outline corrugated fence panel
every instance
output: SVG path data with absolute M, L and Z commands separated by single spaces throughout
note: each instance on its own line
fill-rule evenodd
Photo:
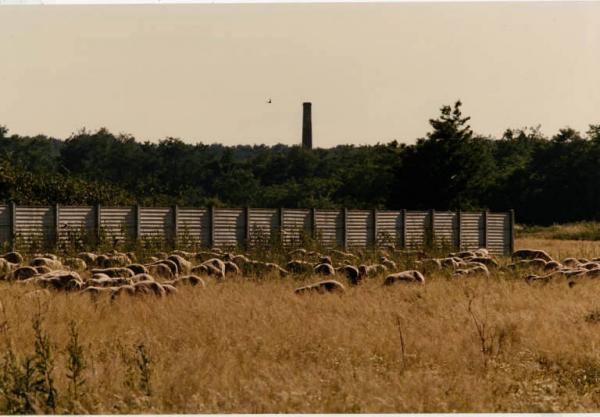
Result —
M 350 247 L 362 247 L 371 246 L 373 243 L 373 212 L 368 210 L 348 210 L 347 213 L 346 225 L 347 235 L 347 245 Z
M 272 234 L 277 232 L 279 225 L 279 211 L 276 209 L 261 209 L 251 208 L 249 211 L 249 223 L 250 243 L 253 244 L 259 242 L 268 243 Z
M 321 241 L 324 246 L 343 246 L 343 212 L 340 210 L 322 210 L 315 210 L 315 219 L 317 236 Z
M 118 208 L 114 207 L 102 207 L 100 213 L 101 217 L 100 221 L 101 227 L 107 237 L 112 238 L 125 239 L 133 237 L 135 230 L 135 208 L 133 207 Z
M 174 226 L 172 209 L 168 207 L 141 207 L 139 214 L 140 217 L 139 222 L 140 237 L 145 238 L 159 237 L 161 238 L 172 239 Z
M 306 232 L 310 235 L 311 225 L 311 217 L 309 209 L 284 209 L 283 214 L 283 238 L 284 244 L 290 246 L 299 245 L 302 241 L 302 234 Z
M 487 248 L 490 253 L 500 255 L 509 254 L 510 224 L 510 218 L 508 213 L 488 213 L 487 218 Z
M 178 240 L 189 242 L 189 241 L 194 242 L 202 246 L 206 247 L 210 246 L 210 213 L 208 209 L 186 208 L 178 208 Z
M 244 244 L 245 227 L 244 220 L 244 209 L 220 209 L 214 209 L 215 218 L 214 221 L 214 246 L 240 246 Z
M 427 234 L 430 233 L 430 213 L 426 211 L 406 211 L 406 248 L 416 248 L 423 247 L 426 243 Z
M 17 240 L 27 245 L 35 241 L 41 245 L 48 241 L 53 234 L 54 220 L 54 210 L 50 207 L 39 207 L 17 206 L 15 216 Z
M 6 205 L 0 205 L 0 245 L 3 245 L 10 240 L 10 208 Z
M 457 215 L 453 212 L 448 212 L 436 211 L 434 215 L 434 232 L 435 242 L 438 247 L 455 247 L 458 241 L 457 230 Z
M 399 246 L 403 245 L 402 227 L 403 221 L 401 211 L 396 211 L 382 210 L 377 212 L 377 244 L 381 246 L 390 245 Z
M 476 213 L 469 213 L 461 212 L 461 225 L 460 229 L 461 233 L 461 249 L 466 250 L 478 249 L 484 245 L 484 227 L 483 223 L 484 219 L 483 213 L 480 212 Z
M 93 232 L 94 226 L 94 207 L 90 206 L 59 206 L 59 239 L 62 241 L 70 240 L 74 236 L 80 237 Z

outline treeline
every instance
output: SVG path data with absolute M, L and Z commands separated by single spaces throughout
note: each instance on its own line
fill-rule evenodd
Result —
M 63 141 L 45 136 L 25 137 L 9 133 L 7 128 L 0 126 L 0 201 L 13 200 L 19 204 L 68 204 L 141 205 L 222 206 L 351 208 L 464 209 L 515 210 L 519 222 L 534 224 L 600 219 L 600 125 L 591 125 L 585 135 L 567 127 L 548 139 L 536 128 L 508 129 L 501 138 L 483 137 L 474 133 L 461 113 L 461 102 L 444 106 L 438 118 L 430 120 L 432 131 L 412 145 L 393 142 L 368 146 L 341 145 L 330 149 L 305 150 L 297 146 L 234 146 L 187 144 L 177 138 L 166 138 L 158 143 L 138 142 L 130 135 L 116 135 L 103 128 L 95 132 L 83 130 Z

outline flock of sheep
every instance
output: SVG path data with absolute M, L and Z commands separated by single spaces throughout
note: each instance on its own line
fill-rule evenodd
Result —
M 332 249 L 327 254 L 301 249 L 295 249 L 288 253 L 289 261 L 283 266 L 270 262 L 264 262 L 250 259 L 247 255 L 225 252 L 215 247 L 209 251 L 189 252 L 178 250 L 168 253 L 162 252 L 146 259 L 144 263 L 137 262 L 135 252 L 122 253 L 115 250 L 99 255 L 88 252 L 81 253 L 74 257 L 60 258 L 53 254 L 35 254 L 28 263 L 19 252 L 11 252 L 0 256 L 0 279 L 37 287 L 31 294 L 48 293 L 50 289 L 81 292 L 96 297 L 106 293 L 112 298 L 150 294 L 158 296 L 164 296 L 176 293 L 181 286 L 206 286 L 206 277 L 212 277 L 218 282 L 224 280 L 229 276 L 258 276 L 271 273 L 284 277 L 290 275 L 322 275 L 326 279 L 294 289 L 296 293 L 315 292 L 320 293 L 345 291 L 345 285 L 358 285 L 367 278 L 385 275 L 383 285 L 387 286 L 399 283 L 425 284 L 425 274 L 435 271 L 446 271 L 454 277 L 483 275 L 488 277 L 492 268 L 504 272 L 515 270 L 525 270 L 538 273 L 525 275 L 526 282 L 547 282 L 558 277 L 570 278 L 569 285 L 574 285 L 572 278 L 600 276 L 600 257 L 592 260 L 569 258 L 559 262 L 552 259 L 545 251 L 525 249 L 514 251 L 511 264 L 501 265 L 484 249 L 452 253 L 442 258 L 432 258 L 419 251 L 408 252 L 391 249 L 395 255 L 411 257 L 415 269 L 399 271 L 396 262 L 390 259 L 389 251 L 379 250 L 379 263 L 359 264 L 359 257 L 355 254 Z

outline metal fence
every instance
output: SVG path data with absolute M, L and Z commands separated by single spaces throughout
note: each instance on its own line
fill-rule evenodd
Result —
M 119 240 L 163 239 L 177 244 L 185 240 L 203 247 L 252 246 L 262 240 L 279 239 L 287 246 L 299 245 L 304 235 L 318 240 L 325 246 L 345 248 L 393 245 L 400 248 L 414 249 L 430 245 L 466 249 L 485 247 L 494 255 L 510 254 L 514 247 L 514 212 L 470 212 L 387 210 L 226 208 L 147 207 L 61 206 L 57 205 L 46 207 L 18 206 L 10 203 L 0 206 L 0 243 L 6 247 L 24 247 L 35 241 L 60 243 L 78 238 L 82 234 Z

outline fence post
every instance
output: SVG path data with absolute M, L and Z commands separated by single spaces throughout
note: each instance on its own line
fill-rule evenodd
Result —
M 248 251 L 250 247 L 250 208 L 246 206 L 244 209 L 244 246 L 246 251 Z
M 311 236 L 313 240 L 315 240 L 317 236 L 316 223 L 316 209 L 311 207 L 310 212 L 311 232 Z
M 430 222 L 429 227 L 430 231 L 429 236 L 430 241 L 429 244 L 432 249 L 435 245 L 435 210 L 431 208 L 429 212 L 430 216 Z
M 348 210 L 347 208 L 343 208 L 343 215 L 342 219 L 343 223 L 343 245 L 344 251 L 347 251 L 348 243 Z
M 209 231 L 210 246 L 212 249 L 215 245 L 215 207 L 210 205 L 209 214 L 210 212 Z
M 140 205 L 136 204 L 134 209 L 135 217 L 134 224 L 135 232 L 134 230 L 135 236 L 134 234 L 136 242 L 140 240 L 141 233 L 140 216 L 141 212 Z
M 378 224 L 377 219 L 378 215 L 378 211 L 375 207 L 375 209 L 372 209 L 372 223 L 373 221 L 372 228 L 373 232 L 372 233 L 372 242 L 373 248 L 377 248 L 378 246 L 377 237 L 378 239 L 378 233 L 377 226 Z
M 280 207 L 279 209 L 278 207 L 278 215 L 279 235 L 279 239 L 282 246 L 283 246 L 285 242 L 284 235 L 284 208 Z
M 179 232 L 178 227 L 178 205 L 176 204 L 174 205 L 173 205 L 171 210 L 173 226 L 172 227 L 172 235 L 173 245 L 174 249 L 177 249 L 178 241 L 178 236 Z
M 16 205 L 14 201 L 10 201 L 9 206 L 9 235 L 11 251 L 16 251 Z
M 514 209 L 510 209 L 509 212 L 509 248 L 508 248 L 510 252 L 508 255 L 512 255 L 514 251 L 515 233 L 514 234 L 515 218 L 515 214 Z
M 407 248 L 407 231 L 406 222 L 407 212 L 406 208 L 401 210 L 402 216 L 401 234 L 402 236 L 402 248 L 405 249 Z
M 483 243 L 482 247 L 487 249 L 488 243 L 488 216 L 489 210 L 486 209 L 483 213 Z
M 456 222 L 457 228 L 456 233 L 457 239 L 456 237 L 457 246 L 457 250 L 460 251 L 462 246 L 461 237 L 461 210 L 459 209 L 456 214 L 457 220 L 456 218 Z
M 60 226 L 60 207 L 58 203 L 55 203 L 53 209 L 53 221 L 54 219 L 52 236 L 53 242 L 53 246 L 57 247 L 59 242 Z
M 95 205 L 94 214 L 94 233 L 96 241 L 96 249 L 99 245 L 101 240 L 101 207 L 100 203 Z

